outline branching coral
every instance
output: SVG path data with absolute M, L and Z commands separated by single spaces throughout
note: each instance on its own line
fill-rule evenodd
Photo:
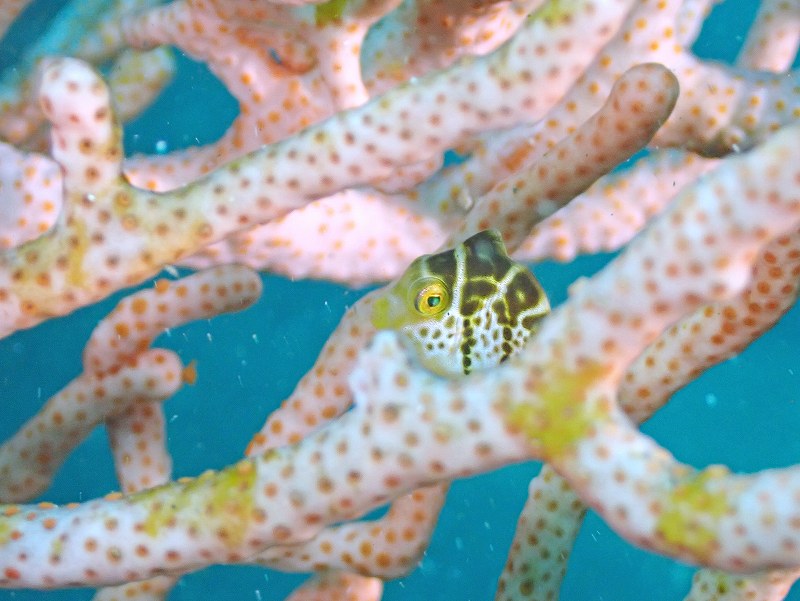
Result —
M 725 467 L 678 459 L 636 428 L 704 371 L 744 350 L 794 305 L 800 271 L 800 142 L 797 74 L 790 68 L 800 37 L 797 7 L 778 1 L 763 2 L 735 68 L 698 59 L 690 50 L 711 3 L 705 2 L 297 2 L 185 0 L 160 6 L 139 2 L 115 2 L 92 29 L 79 12 L 65 12 L 2 83 L 0 171 L 0 329 L 10 375 L 2 391 L 9 407 L 26 396 L 12 386 L 17 373 L 53 364 L 52 354 L 69 355 L 56 319 L 135 285 L 146 284 L 96 327 L 79 328 L 83 362 L 43 394 L 53 397 L 27 425 L 11 424 L 0 454 L 0 500 L 22 503 L 48 487 L 65 454 L 103 420 L 107 426 L 121 492 L 74 505 L 6 505 L 0 518 L 0 586 L 11 589 L 104 586 L 97 598 L 163 598 L 182 574 L 215 563 L 250 563 L 319 574 L 292 593 L 291 599 L 380 599 L 384 580 L 405 575 L 423 558 L 449 482 L 517 462 L 546 461 L 531 487 L 506 564 L 468 597 L 490 596 L 511 600 L 556 598 L 587 506 L 632 544 L 701 566 L 687 599 L 783 599 L 800 566 L 797 468 L 790 444 L 785 468 L 744 475 Z M 526 348 L 500 368 L 453 382 L 425 372 L 391 332 L 375 333 L 370 315 L 385 289 L 345 298 L 349 307 L 312 366 L 313 353 L 298 351 L 298 375 L 289 376 L 287 337 L 308 337 L 321 327 L 299 308 L 308 302 L 306 288 L 269 278 L 259 310 L 272 317 L 269 330 L 228 332 L 217 315 L 255 302 L 261 282 L 245 267 L 359 285 L 395 279 L 415 256 L 450 246 L 487 227 L 497 229 L 517 258 L 540 260 L 603 250 L 622 250 L 597 276 L 575 282 Z M 151 157 L 124 157 L 120 122 L 149 101 L 171 69 L 165 42 L 206 63 L 239 103 L 240 113 L 223 138 L 213 145 Z M 231 452 L 213 465 L 202 452 L 179 473 L 217 470 L 170 482 L 165 436 L 187 427 L 181 414 L 165 426 L 160 402 L 196 377 L 193 356 L 219 349 L 218 335 L 238 339 L 227 375 L 205 376 L 202 357 L 195 394 L 213 403 L 217 442 Z M 274 380 L 286 400 L 249 439 L 231 440 L 226 425 L 239 396 L 261 397 Z M 207 342 L 170 351 L 149 347 L 160 330 L 211 316 Z M 435 570 L 425 592 L 411 598 L 453 598 L 443 583 L 460 578 Z M 763 415 L 788 397 L 761 379 Z M 607 173 L 650 143 L 652 152 L 626 171 Z M 179 279 L 175 263 L 210 268 Z M 364 521 L 365 511 L 392 502 L 378 521 Z M 460 152 L 463 161 L 440 169 L 445 150 Z M 0 23 L 11 23 L 23 4 L 9 4 Z M 83 61 L 117 65 L 105 77 Z M 147 285 L 164 268 L 175 282 Z M 498 477 L 495 497 L 514 487 Z M 250 393 L 237 376 L 259 382 Z M 254 375 L 243 362 L 271 370 Z M 385 598 L 403 595 L 389 584 Z

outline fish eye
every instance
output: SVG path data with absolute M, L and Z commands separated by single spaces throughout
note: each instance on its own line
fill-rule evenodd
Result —
M 418 291 L 414 299 L 414 307 L 417 312 L 425 316 L 431 316 L 436 315 L 447 308 L 449 301 L 449 295 L 443 283 L 437 280 L 427 280 Z

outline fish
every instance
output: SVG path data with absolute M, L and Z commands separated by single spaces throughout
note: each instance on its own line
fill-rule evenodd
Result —
M 399 333 L 404 346 L 411 349 L 423 366 L 439 376 L 454 378 L 497 366 L 511 357 L 538 328 L 539 323 L 550 311 L 550 303 L 541 284 L 529 269 L 509 256 L 499 233 L 495 230 L 484 230 L 472 236 L 451 249 L 417 258 L 395 282 L 389 285 L 373 304 L 372 323 L 379 330 L 393 330 Z

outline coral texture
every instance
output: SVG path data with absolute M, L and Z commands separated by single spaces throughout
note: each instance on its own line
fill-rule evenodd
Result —
M 692 583 L 682 567 L 662 583 L 638 572 L 621 578 L 648 582 L 647 598 L 732 601 L 784 599 L 800 573 L 800 446 L 786 442 L 785 457 L 767 465 L 685 456 L 682 438 L 704 445 L 689 416 L 677 441 L 648 436 L 639 424 L 675 409 L 715 365 L 755 387 L 760 418 L 725 442 L 745 450 L 759 428 L 793 440 L 797 396 L 747 363 L 748 346 L 770 345 L 771 329 L 796 302 L 800 272 L 800 83 L 794 65 L 800 40 L 800 9 L 795 2 L 764 0 L 743 30 L 743 49 L 731 64 L 698 58 L 700 30 L 714 22 L 711 0 L 547 0 L 175 0 L 66 3 L 0 75 L 0 348 L 4 421 L 0 435 L 0 588 L 12 591 L 94 587 L 97 599 L 177 599 L 196 572 L 217 564 L 243 564 L 260 582 L 232 592 L 236 597 L 341 600 L 491 598 L 507 601 L 616 597 L 597 588 L 572 593 L 569 575 L 593 571 L 589 563 L 568 561 L 574 545 L 602 530 L 658 556 L 696 566 Z M 503 280 L 501 239 L 511 256 L 565 280 L 571 267 L 550 264 L 601 251 L 616 252 L 596 274 L 550 289 L 550 303 L 511 284 L 529 281 L 516 262 Z M 200 131 L 225 110 L 175 83 L 200 64 L 236 107 L 227 130 L 209 138 Z M 39 6 L 18 0 L 0 6 L 0 29 L 9 51 Z M 503 530 L 504 561 L 460 554 L 480 525 Z M 157 104 L 171 100 L 198 123 L 182 143 L 167 142 L 172 126 Z M 420 310 L 409 289 L 445 324 L 422 323 L 410 345 L 404 312 Z M 477 240 L 495 247 L 493 267 L 468 263 Z M 501 500 L 521 509 L 516 532 L 490 505 Z M 493 483 L 465 498 L 460 480 L 478 475 Z M 451 334 L 457 358 L 424 355 Z M 448 539 L 450 558 L 436 561 L 437 523 Z M 459 505 L 484 504 L 481 515 L 458 522 Z M 313 574 L 306 581 L 280 580 L 265 569 Z M 148 119 L 156 126 L 157 144 L 138 143 Z M 222 598 L 221 579 L 192 593 Z M 501 364 L 470 373 L 481 352 Z M 723 431 L 727 417 L 719 408 L 708 431 Z M 194 423 L 197 413 L 212 413 L 207 432 Z M 373 289 L 366 294 L 302 279 Z M 709 419 L 717 398 L 712 391 L 704 399 Z M 438 367 L 455 360 L 457 377 Z M 114 465 L 115 485 L 101 476 Z M 104 425 L 107 442 L 93 436 Z

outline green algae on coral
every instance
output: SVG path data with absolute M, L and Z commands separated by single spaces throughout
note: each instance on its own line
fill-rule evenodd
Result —
M 604 420 L 605 414 L 600 408 L 587 406 L 585 400 L 589 392 L 604 374 L 604 368 L 598 363 L 592 362 L 574 370 L 570 370 L 555 362 L 546 369 L 547 378 L 537 387 L 533 397 L 529 400 L 513 404 L 508 412 L 507 423 L 514 429 L 522 432 L 532 444 L 541 446 L 544 459 L 551 461 L 556 460 L 568 453 L 582 440 L 588 436 L 597 423 Z
M 161 530 L 179 523 L 186 525 L 199 532 L 213 531 L 227 546 L 236 547 L 242 543 L 254 515 L 257 472 L 254 460 L 248 458 L 218 472 L 208 471 L 195 478 L 143 492 L 130 497 L 130 502 L 148 506 L 148 515 L 143 528 L 150 536 L 157 537 Z
M 9 507 L 0 506 L 0 515 L 3 519 L 0 519 L 0 547 L 6 545 L 10 540 L 12 529 L 11 523 L 12 515 L 8 515 L 4 510 Z
M 329 24 L 342 18 L 348 0 L 328 0 L 330 1 L 317 5 L 315 8 L 315 21 L 316 25 L 321 27 Z
M 703 470 L 694 472 L 680 481 L 664 500 L 665 507 L 658 521 L 656 528 L 657 532 L 667 544 L 679 551 L 686 550 L 701 561 L 711 556 L 717 543 L 716 531 L 706 524 L 717 522 L 731 510 L 727 491 L 723 490 L 712 492 L 707 485 L 728 476 L 729 470 L 723 466 L 711 466 Z

